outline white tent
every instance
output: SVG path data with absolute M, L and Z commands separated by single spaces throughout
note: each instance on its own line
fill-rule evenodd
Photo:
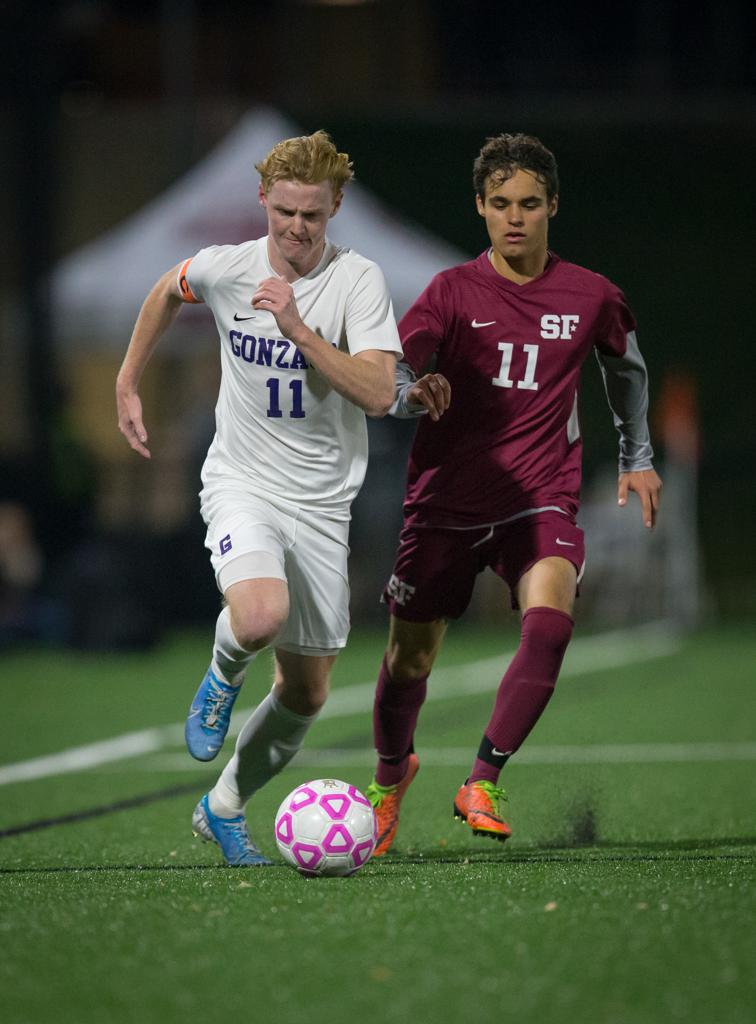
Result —
M 58 338 L 68 346 L 124 349 L 142 301 L 159 275 L 208 244 L 233 244 L 266 234 L 266 218 L 257 200 L 257 176 L 254 166 L 279 140 L 301 134 L 297 127 L 273 110 L 261 108 L 248 113 L 205 159 L 129 219 L 65 257 L 53 271 L 52 288 Z M 380 264 L 389 284 L 397 317 L 404 312 L 437 271 L 464 260 L 466 255 L 418 228 L 404 223 L 356 182 L 348 186 L 344 204 L 329 226 L 329 237 L 338 244 L 348 245 Z

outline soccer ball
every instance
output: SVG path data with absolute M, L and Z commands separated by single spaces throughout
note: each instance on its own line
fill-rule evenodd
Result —
M 299 786 L 284 799 L 277 813 L 275 821 L 275 836 L 279 851 L 287 862 L 303 874 L 313 876 L 350 876 L 364 866 L 373 854 L 377 839 L 377 822 L 370 802 L 356 787 L 343 781 L 332 779 L 319 779 Z

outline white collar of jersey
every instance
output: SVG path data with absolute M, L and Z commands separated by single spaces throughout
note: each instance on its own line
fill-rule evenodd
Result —
M 316 278 L 325 268 L 343 249 L 335 245 L 326 237 L 324 246 L 324 250 L 320 260 L 316 266 L 309 272 L 301 277 L 298 277 L 293 283 L 294 287 L 300 280 L 310 280 Z M 279 276 L 275 270 L 271 267 L 268 251 L 268 236 L 265 235 L 263 249 L 264 259 L 271 276 Z

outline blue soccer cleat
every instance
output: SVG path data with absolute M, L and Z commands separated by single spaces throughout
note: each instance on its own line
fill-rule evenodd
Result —
M 241 687 L 234 687 L 221 680 L 209 668 L 194 698 L 185 723 L 185 742 L 190 753 L 196 760 L 209 761 L 216 757 L 222 746 L 229 727 L 231 712 Z
M 249 838 L 245 817 L 241 815 L 233 818 L 221 818 L 213 814 L 209 809 L 208 796 L 204 795 L 195 808 L 192 817 L 192 827 L 195 835 L 206 841 L 213 842 L 219 845 L 229 866 L 268 866 L 273 863 L 265 857 Z

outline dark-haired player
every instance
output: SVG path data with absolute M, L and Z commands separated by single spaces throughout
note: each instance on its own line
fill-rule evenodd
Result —
M 654 527 L 662 483 L 653 468 L 647 421 L 647 374 L 635 337 L 635 321 L 620 290 L 603 276 L 564 261 L 548 249 L 548 225 L 558 206 L 558 176 L 554 155 L 534 137 L 506 134 L 487 140 L 475 162 L 473 178 L 477 211 L 484 218 L 491 245 L 477 259 L 438 274 L 402 319 L 400 329 L 408 378 L 394 411 L 397 416 L 423 412 L 409 460 L 404 518 L 394 570 L 383 594 L 391 612 L 388 644 L 378 679 L 374 707 L 374 735 L 379 764 L 368 791 L 379 821 L 378 856 L 387 852 L 396 834 L 400 802 L 419 767 L 412 741 L 428 678 L 450 619 L 458 618 L 468 605 L 476 576 L 488 565 L 509 585 L 513 604 L 522 614 L 521 641 L 501 683 L 468 777 L 454 798 L 454 813 L 477 833 L 504 841 L 511 833 L 498 780 L 502 767 L 528 736 L 550 699 L 573 628 L 572 610 L 584 564 L 583 532 L 576 524 L 581 476 L 581 440 L 577 408 L 580 369 L 592 350 L 597 353 L 620 442 L 618 498 L 623 506 L 631 489 L 638 494 L 645 526 Z M 416 379 L 434 358 L 434 372 Z

